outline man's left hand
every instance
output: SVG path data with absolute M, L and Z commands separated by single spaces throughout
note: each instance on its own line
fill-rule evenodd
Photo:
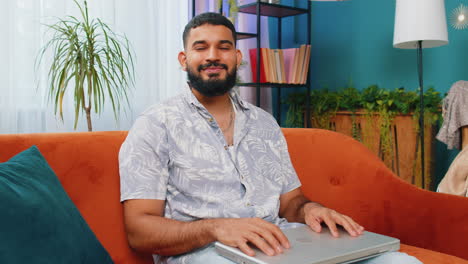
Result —
M 320 233 L 322 230 L 322 223 L 326 224 L 334 237 L 338 237 L 339 235 L 337 228 L 337 224 L 342 226 L 351 236 L 358 236 L 362 234 L 364 230 L 364 228 L 353 220 L 353 219 L 345 215 L 339 213 L 333 210 L 314 203 L 308 203 L 304 205 L 305 222 L 310 228 L 316 232 Z

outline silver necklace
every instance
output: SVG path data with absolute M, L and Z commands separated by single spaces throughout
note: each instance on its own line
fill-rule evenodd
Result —
M 223 134 L 224 133 L 229 130 L 232 126 L 234 118 L 234 115 L 233 106 L 231 106 L 230 111 L 230 117 L 229 124 L 226 128 L 222 129 Z

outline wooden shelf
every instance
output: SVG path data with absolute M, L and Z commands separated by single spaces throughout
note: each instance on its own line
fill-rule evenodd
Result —
M 299 8 L 281 5 L 268 3 L 260 2 L 260 15 L 264 16 L 277 17 L 282 17 L 293 16 L 301 14 L 308 14 L 308 9 Z M 245 5 L 239 7 L 239 12 L 244 13 L 252 14 L 256 14 L 257 10 L 257 3 L 253 3 Z
M 253 33 L 240 32 L 236 32 L 237 40 L 246 39 L 252 38 L 256 38 L 257 36 L 257 34 Z

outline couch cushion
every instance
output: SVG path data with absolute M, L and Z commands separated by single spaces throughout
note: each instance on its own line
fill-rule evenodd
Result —
M 105 132 L 86 132 L 19 134 L 7 135 L 0 134 L 0 162 L 6 161 L 19 152 L 33 145 L 38 147 L 50 166 L 56 174 L 60 182 L 75 205 L 91 229 L 112 258 L 114 263 L 125 264 L 152 264 L 153 260 L 150 254 L 140 255 L 129 247 L 126 235 L 123 218 L 123 207 L 120 201 L 120 195 L 118 163 L 118 154 L 121 145 L 127 135 L 127 131 L 109 131 Z
M 283 129 L 287 141 L 293 164 L 303 185 L 301 189 L 308 198 L 348 215 L 365 227 L 369 231 L 399 238 L 401 242 L 468 259 L 467 241 L 468 235 L 468 203 L 467 197 L 461 197 L 422 190 L 405 182 L 390 171 L 381 160 L 362 144 L 350 137 L 331 131 L 316 129 L 290 129 Z
M 415 257 L 425 264 L 468 264 L 468 261 L 460 258 L 442 253 L 437 252 L 426 249 L 416 247 L 403 244 L 401 244 L 400 251 L 408 254 Z
M 30 263 L 33 259 L 35 263 L 112 263 L 110 256 L 99 242 L 82 217 L 77 209 L 63 189 L 55 174 L 37 148 L 33 146 L 15 156 L 5 163 L 0 163 L 0 232 L 1 236 L 0 243 L 0 263 Z

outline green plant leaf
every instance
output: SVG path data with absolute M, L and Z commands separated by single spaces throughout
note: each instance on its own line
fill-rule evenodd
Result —
M 396 88 L 392 90 L 381 88 L 376 85 L 371 85 L 361 90 L 357 90 L 349 85 L 336 91 L 331 91 L 327 89 L 315 89 L 311 91 L 310 100 L 310 105 L 311 113 L 317 121 L 320 119 L 323 127 L 327 127 L 326 120 L 326 116 L 333 116 L 336 111 L 349 111 L 353 113 L 357 111 L 364 110 L 368 113 L 377 112 L 385 116 L 387 121 L 392 119 L 396 114 L 409 114 L 413 113 L 416 119 L 419 112 L 419 96 L 418 91 L 407 91 L 402 87 Z M 287 115 L 286 126 L 302 127 L 305 108 L 305 100 L 306 92 L 300 93 L 290 93 L 284 102 L 289 105 Z M 427 120 L 433 124 L 441 120 L 440 113 L 442 99 L 440 93 L 436 91 L 433 87 L 430 87 L 424 92 L 425 112 L 432 117 Z

